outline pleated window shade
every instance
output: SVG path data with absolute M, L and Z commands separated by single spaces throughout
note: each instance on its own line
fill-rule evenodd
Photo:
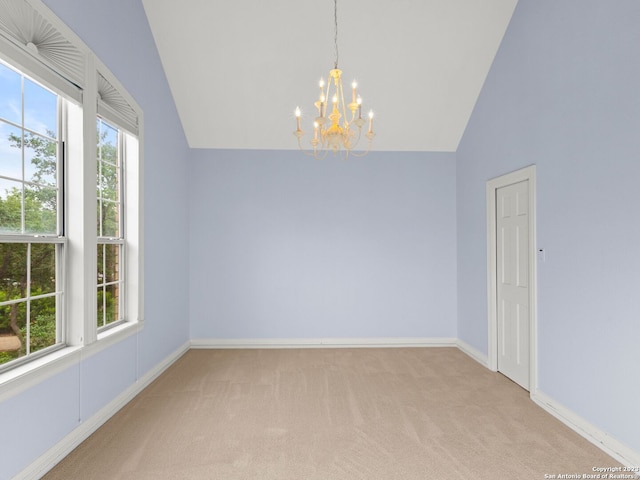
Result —
M 77 46 L 77 42 L 66 35 L 53 25 L 26 0 L 0 0 L 0 35 L 9 40 L 10 55 L 26 72 L 41 78 L 55 87 L 68 97 L 78 102 L 82 102 L 82 89 L 86 88 L 86 74 L 85 51 Z M 98 113 L 107 120 L 135 135 L 139 134 L 137 113 L 122 93 L 122 91 L 98 71 L 97 73 Z
M 118 89 L 111 84 L 100 72 L 97 72 L 98 106 L 98 114 L 107 120 L 126 130 L 138 136 L 138 115 Z
M 19 62 L 27 71 L 50 83 L 71 98 L 81 102 L 81 89 L 85 86 L 85 53 L 45 18 L 26 0 L 0 0 L 0 34 L 8 40 L 13 46 L 11 54 L 15 61 Z

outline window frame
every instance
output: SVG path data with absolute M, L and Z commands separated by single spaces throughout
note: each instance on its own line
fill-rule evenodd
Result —
M 126 284 L 127 259 L 126 224 L 127 208 L 125 195 L 126 165 L 126 152 L 124 146 L 126 132 L 98 114 L 96 121 L 116 130 L 117 142 L 116 150 L 117 158 L 115 166 L 117 174 L 117 186 L 118 194 L 115 202 L 118 206 L 118 235 L 113 237 L 104 235 L 102 218 L 97 220 L 101 231 L 97 233 L 96 243 L 98 248 L 103 247 L 103 266 L 107 265 L 105 250 L 107 245 L 117 245 L 119 252 L 119 262 L 120 266 L 118 279 L 114 282 L 107 282 L 106 277 L 102 283 L 97 283 L 98 288 L 102 286 L 103 294 L 103 321 L 97 318 L 97 330 L 99 334 L 126 321 L 126 301 L 127 297 Z M 118 285 L 119 292 L 118 299 L 118 318 L 110 322 L 106 321 L 106 288 L 111 285 Z M 104 160 L 97 158 L 97 178 L 101 178 Z M 98 199 L 102 202 L 104 199 L 100 191 Z M 97 275 L 101 273 L 96 269 Z M 98 147 L 101 141 L 98 140 Z
M 25 342 L 26 353 L 21 356 L 0 365 L 0 374 L 66 347 L 65 272 L 65 263 L 67 243 L 65 232 L 65 216 L 64 211 L 66 207 L 64 183 L 65 161 L 65 146 L 67 134 L 65 108 L 68 98 L 54 86 L 27 71 L 14 61 L 7 60 L 3 54 L 0 58 L 0 64 L 18 74 L 21 80 L 21 119 L 19 124 L 9 119 L 2 119 L 2 124 L 21 130 L 21 151 L 22 179 L 1 175 L 2 178 L 21 185 L 21 208 L 20 233 L 0 233 L 0 244 L 24 244 L 26 248 L 25 274 L 26 278 L 26 292 L 23 297 L 2 302 L 2 307 L 14 304 L 25 304 L 26 337 Z M 25 191 L 26 186 L 38 186 L 38 184 L 25 178 L 25 134 L 34 135 L 56 143 L 56 225 L 55 232 L 26 232 Z M 25 124 L 25 80 L 27 80 L 55 95 L 56 103 L 55 121 L 56 125 L 56 138 L 36 131 Z M 30 327 L 31 321 L 31 306 L 33 301 L 51 297 L 55 298 L 55 343 L 44 348 L 32 352 Z M 32 248 L 34 244 L 54 245 L 55 279 L 55 291 L 33 296 L 31 290 L 32 258 Z
M 143 151 L 143 112 L 119 81 L 71 29 L 64 24 L 41 0 L 23 0 L 27 14 L 40 19 L 39 26 L 57 31 L 60 47 L 70 55 L 58 57 L 64 62 L 73 57 L 69 63 L 56 65 L 57 57 L 39 55 L 38 47 L 21 39 L 20 18 L 13 22 L 0 22 L 0 56 L 10 66 L 48 88 L 64 99 L 61 113 L 63 120 L 58 136 L 65 135 L 70 140 L 64 143 L 62 166 L 64 171 L 61 189 L 62 201 L 67 208 L 63 219 L 64 237 L 56 236 L 52 241 L 61 244 L 62 253 L 59 264 L 62 271 L 59 277 L 63 285 L 64 304 L 62 308 L 61 347 L 51 352 L 47 351 L 20 364 L 9 362 L 10 368 L 0 370 L 0 401 L 14 395 L 132 335 L 137 335 L 144 327 L 144 312 Z M 107 122 L 121 130 L 123 139 L 122 192 L 124 204 L 123 230 L 126 234 L 122 248 L 126 251 L 122 268 L 124 275 L 123 321 L 99 331 L 96 321 L 97 264 L 96 205 L 96 117 L 102 112 Z M 2 16 L 14 14 L 8 11 Z

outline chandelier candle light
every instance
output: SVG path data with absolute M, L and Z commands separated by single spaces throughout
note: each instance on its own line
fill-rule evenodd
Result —
M 335 58 L 334 67 L 329 73 L 329 79 L 325 87 L 324 79 L 319 80 L 319 97 L 315 104 L 318 115 L 313 123 L 314 129 L 314 135 L 310 143 L 312 147 L 312 152 L 306 152 L 301 143 L 304 132 L 301 128 L 301 117 L 302 113 L 299 107 L 295 108 L 296 128 L 294 134 L 297 138 L 299 147 L 303 152 L 316 158 L 322 158 L 330 151 L 336 154 L 341 151 L 346 159 L 350 154 L 356 156 L 364 156 L 370 151 L 372 140 L 375 135 L 373 131 L 373 110 L 368 113 L 368 129 L 365 135 L 368 141 L 367 149 L 358 155 L 354 150 L 361 140 L 363 126 L 367 123 L 362 117 L 362 99 L 357 92 L 357 82 L 353 81 L 351 85 L 351 102 L 347 104 L 344 97 L 342 78 L 342 72 L 338 67 L 338 43 L 337 0 L 334 1 L 335 37 Z M 331 98 L 331 106 L 326 102 Z

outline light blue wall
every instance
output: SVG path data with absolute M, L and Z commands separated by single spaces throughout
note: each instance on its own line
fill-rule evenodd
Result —
M 79 385 L 79 364 L 34 386 L 25 392 L 0 402 L 0 431 L 6 439 L 0 451 L 0 479 L 11 479 L 57 443 L 79 425 L 80 410 Z
M 0 403 L 0 422 L 3 438 L 11 438 L 0 454 L 0 478 L 11 478 L 52 447 L 76 427 L 111 401 L 188 340 L 188 208 L 187 167 L 188 149 L 141 2 L 126 0 L 45 0 L 46 4 L 81 37 L 115 75 L 144 111 L 145 195 L 145 326 L 139 337 L 131 337 L 30 389 Z
M 271 338 L 456 337 L 455 155 L 443 153 L 372 153 L 363 158 L 338 159 L 330 155 L 320 162 L 295 151 L 263 151 L 195 150 L 191 162 L 191 264 L 191 335 L 192 339 Z
M 537 164 L 537 245 L 546 249 L 546 263 L 538 264 L 538 345 L 540 390 L 633 450 L 640 453 L 640 364 L 638 360 L 638 340 L 640 336 L 640 225 L 638 214 L 640 202 L 640 28 L 640 3 L 635 0 L 520 0 L 457 153 L 458 253 L 458 330 L 460 338 L 482 351 L 487 352 L 485 184 L 488 179 L 530 164 Z

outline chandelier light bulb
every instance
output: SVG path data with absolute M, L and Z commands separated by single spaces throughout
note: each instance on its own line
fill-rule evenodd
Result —
M 301 127 L 301 111 L 299 107 L 296 107 L 295 112 L 296 121 L 297 125 L 297 129 L 296 132 L 302 132 Z

